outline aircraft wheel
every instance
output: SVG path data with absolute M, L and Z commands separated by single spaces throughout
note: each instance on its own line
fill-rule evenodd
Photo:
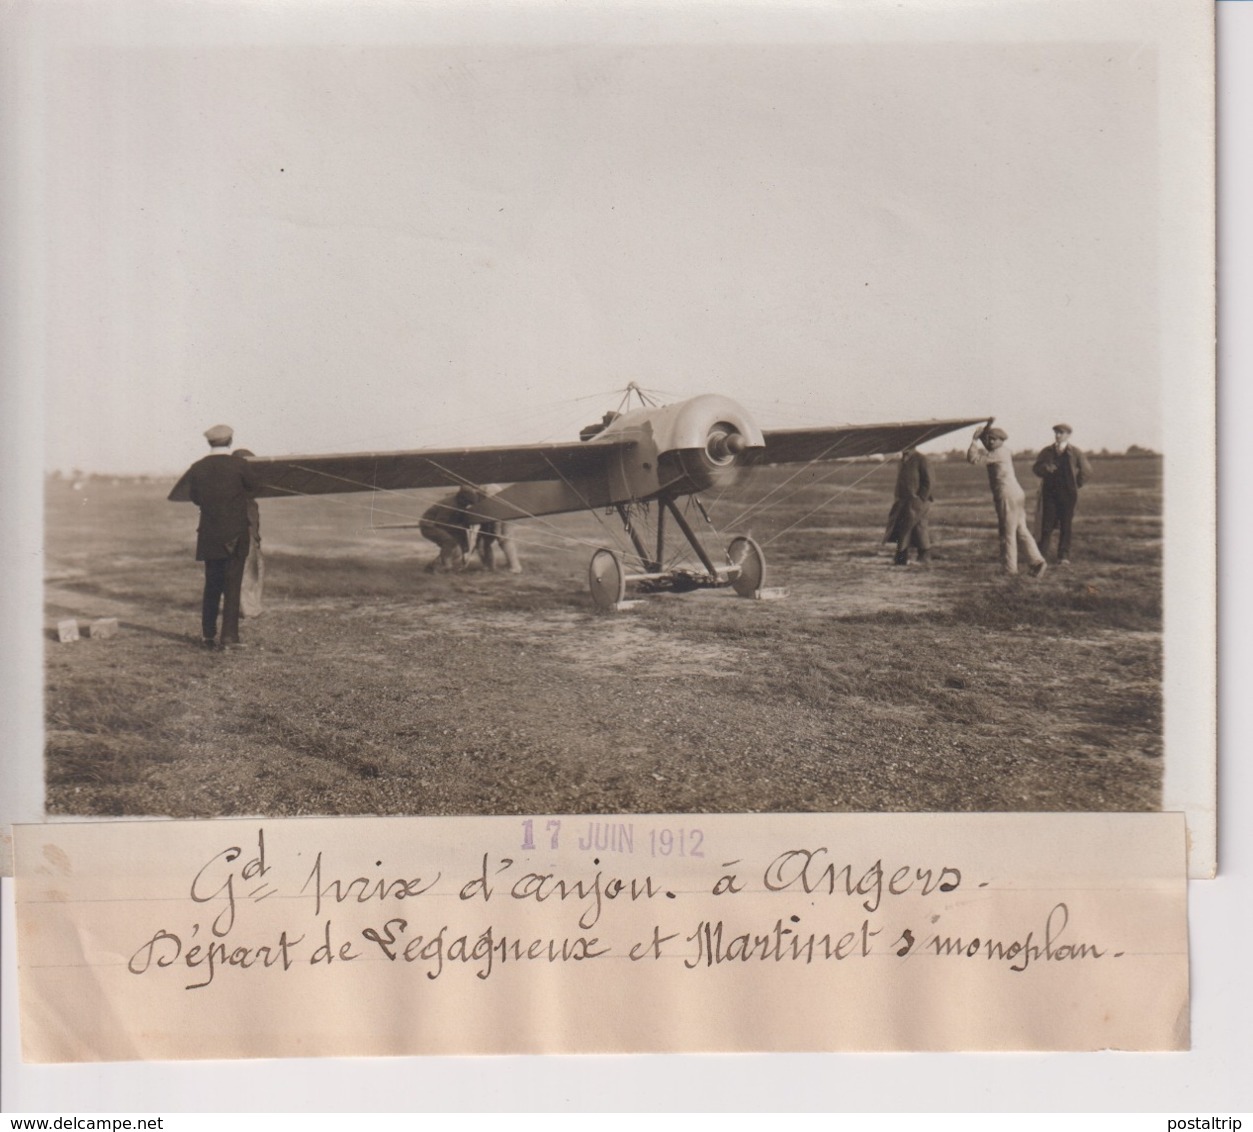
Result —
M 731 563 L 740 567 L 739 572 L 731 583 L 732 587 L 740 597 L 757 597 L 764 583 L 766 571 L 764 555 L 760 547 L 753 539 L 746 537 L 737 537 L 729 544 L 727 553 Z
M 594 553 L 589 564 L 589 587 L 594 605 L 599 612 L 612 612 L 625 597 L 625 572 L 620 557 L 612 550 L 601 548 Z

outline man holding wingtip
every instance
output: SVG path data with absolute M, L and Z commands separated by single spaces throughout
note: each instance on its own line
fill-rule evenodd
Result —
M 1019 546 L 1028 561 L 1031 575 L 1038 578 L 1046 570 L 1046 564 L 1027 526 L 1024 491 L 1016 478 L 1011 453 L 1006 444 L 1008 436 L 1004 429 L 993 427 L 991 420 L 976 430 L 967 453 L 968 462 L 977 465 L 986 465 L 998 521 L 1001 573 L 1008 575 L 1017 574 Z

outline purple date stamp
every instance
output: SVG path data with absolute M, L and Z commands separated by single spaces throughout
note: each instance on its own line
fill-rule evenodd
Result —
M 659 857 L 680 857 L 703 858 L 705 835 L 701 828 L 682 826 L 659 826 L 649 823 L 626 822 L 589 819 L 571 831 L 567 830 L 566 837 L 575 836 L 578 850 Z M 545 819 L 527 818 L 522 821 L 521 850 L 549 849 L 555 851 L 560 847 L 563 821 L 557 818 Z

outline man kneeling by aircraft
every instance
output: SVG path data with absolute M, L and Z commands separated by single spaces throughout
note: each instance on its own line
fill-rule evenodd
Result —
M 419 524 L 419 533 L 440 548 L 439 556 L 427 565 L 428 572 L 445 571 L 459 571 L 465 568 L 467 555 L 471 552 L 471 528 L 478 528 L 473 548 L 486 568 L 494 570 L 496 566 L 496 550 L 500 550 L 511 573 L 522 573 L 522 568 L 507 522 L 480 518 L 474 511 L 475 504 L 500 490 L 496 485 L 480 488 L 467 485 L 459 488 L 457 492 L 438 501 L 424 513 Z

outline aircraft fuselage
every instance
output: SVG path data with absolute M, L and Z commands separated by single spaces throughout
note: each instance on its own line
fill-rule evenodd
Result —
M 591 445 L 632 442 L 616 459 L 610 460 L 604 474 L 564 480 L 512 484 L 474 508 L 485 518 L 504 520 L 608 507 L 664 497 L 672 498 L 707 491 L 725 481 L 736 469 L 752 462 L 766 443 L 759 428 L 736 402 L 720 394 L 706 394 L 666 406 L 649 406 L 621 414 L 587 443 Z

